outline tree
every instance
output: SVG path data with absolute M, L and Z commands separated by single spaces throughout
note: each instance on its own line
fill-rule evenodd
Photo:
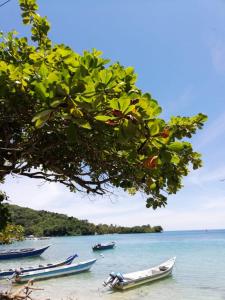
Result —
M 24 239 L 24 230 L 22 226 L 20 225 L 7 224 L 7 226 L 3 229 L 5 230 L 0 231 L 0 244 L 6 244 L 10 243 L 14 241 L 20 241 Z
M 10 216 L 8 209 L 4 204 L 8 199 L 7 195 L 1 191 L 0 192 L 0 230 L 6 227 L 8 222 L 10 222 L 11 219 Z
M 207 119 L 202 113 L 191 117 L 173 117 L 167 122 L 159 117 L 161 109 L 157 101 L 153 99 L 149 93 L 144 93 L 135 85 L 136 75 L 132 67 L 124 67 L 118 63 L 109 64 L 109 60 L 103 59 L 100 52 L 95 49 L 91 52 L 85 51 L 80 55 L 67 46 L 53 44 L 48 36 L 50 25 L 46 18 L 37 14 L 38 7 L 35 0 L 20 0 L 23 22 L 31 26 L 31 41 L 26 37 L 18 37 L 16 32 L 1 34 L 0 53 L 0 178 L 2 182 L 8 174 L 17 174 L 33 178 L 43 179 L 50 182 L 60 182 L 71 190 L 103 195 L 113 186 L 123 189 L 133 194 L 140 190 L 148 196 L 146 206 L 156 208 L 167 204 L 167 194 L 175 194 L 182 186 L 182 178 L 188 174 L 190 163 L 195 170 L 201 166 L 200 154 L 193 151 L 192 146 L 185 138 L 191 138 Z

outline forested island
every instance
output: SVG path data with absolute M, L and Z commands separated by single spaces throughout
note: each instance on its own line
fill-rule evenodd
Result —
M 144 225 L 140 226 L 128 227 L 114 225 L 100 224 L 96 225 L 85 220 L 80 220 L 74 217 L 69 217 L 64 214 L 55 213 L 42 210 L 39 211 L 28 208 L 22 207 L 15 205 L 9 205 L 9 209 L 11 216 L 11 222 L 16 225 L 22 225 L 24 228 L 24 233 L 27 237 L 28 235 L 41 236 L 63 236 L 84 235 L 105 234 L 120 233 L 118 234 L 139 233 L 149 233 L 160 232 L 163 230 L 161 226 L 156 226 Z

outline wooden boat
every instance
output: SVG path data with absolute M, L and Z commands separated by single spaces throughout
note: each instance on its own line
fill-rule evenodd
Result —
M 7 270 L 0 270 L 0 279 L 1 279 L 12 276 L 15 272 L 21 272 L 21 274 L 27 273 L 28 272 L 41 270 L 45 269 L 49 269 L 62 266 L 71 264 L 74 259 L 79 256 L 76 254 L 73 255 L 69 257 L 65 260 L 64 261 L 52 264 L 42 265 L 36 266 L 22 267 L 18 268 L 14 268 Z
M 9 259 L 20 258 L 38 256 L 42 254 L 42 253 L 50 247 L 50 245 L 44 247 L 36 249 L 37 248 L 30 248 L 18 249 L 14 249 L 0 250 L 0 260 Z
M 110 242 L 112 243 L 101 244 L 99 243 L 92 247 L 93 251 L 101 250 L 105 250 L 114 248 L 115 246 L 115 242 Z
M 36 271 L 29 272 L 24 274 L 22 273 L 16 272 L 13 279 L 11 280 L 15 283 L 19 283 L 26 282 L 31 279 L 37 281 L 37 280 L 41 280 L 59 277 L 71 275 L 89 270 L 96 261 L 96 259 L 91 259 L 93 260 L 90 260 L 74 264 L 52 268 Z
M 137 286 L 143 284 L 163 278 L 169 276 L 172 272 L 175 263 L 176 257 L 174 257 L 157 266 L 144 270 L 125 274 L 117 273 L 111 273 L 109 277 L 106 282 L 103 283 L 104 287 L 105 286 L 109 285 L 110 288 L 123 290 Z

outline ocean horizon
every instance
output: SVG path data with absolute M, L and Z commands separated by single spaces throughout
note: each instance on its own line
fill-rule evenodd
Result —
M 189 231 L 187 232 L 198 231 L 224 231 L 225 229 L 225 228 L 221 228 L 211 229 L 206 228 L 204 229 L 185 229 L 179 230 L 181 229 L 171 230 L 163 230 L 163 232 L 185 232 Z

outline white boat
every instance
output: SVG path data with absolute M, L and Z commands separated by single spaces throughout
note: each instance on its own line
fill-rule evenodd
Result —
M 49 237 L 39 237 L 36 239 L 41 240 L 49 240 L 51 238 Z
M 171 275 L 173 268 L 175 263 L 176 257 L 174 257 L 154 267 L 144 270 L 125 274 L 117 273 L 117 274 L 112 272 L 107 280 L 102 284 L 105 286 L 109 285 L 110 288 L 123 290 L 143 284 L 163 278 L 168 276 Z
M 59 277 L 71 275 L 89 270 L 91 267 L 96 261 L 96 259 L 91 259 L 93 260 L 90 260 L 74 264 L 67 265 L 54 268 L 50 269 L 51 268 L 37 271 L 28 272 L 23 274 L 24 273 L 15 272 L 13 279 L 12 279 L 14 283 L 19 283 L 26 282 L 31 279 L 36 281 L 46 279 Z

